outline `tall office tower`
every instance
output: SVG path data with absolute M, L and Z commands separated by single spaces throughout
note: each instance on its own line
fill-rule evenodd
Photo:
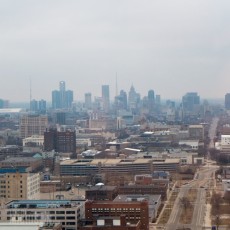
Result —
M 38 109 L 41 114 L 45 114 L 46 112 L 46 101 L 42 99 L 38 102 Z
M 225 96 L 225 108 L 228 110 L 230 110 L 230 93 L 227 93 Z
M 137 93 L 134 88 L 133 85 L 132 85 L 130 89 L 128 98 L 129 108 L 132 109 L 136 109 L 137 107 L 138 102 L 139 104 L 140 98 L 140 94 Z
M 58 90 L 54 90 L 53 92 L 52 90 L 52 108 L 55 109 L 61 108 L 60 99 L 60 94 Z
M 102 92 L 103 108 L 104 112 L 108 113 L 110 108 L 110 98 L 109 89 L 109 85 L 102 85 Z
M 57 129 L 49 129 L 44 132 L 44 149 L 47 151 L 55 150 L 57 152 L 72 153 L 76 153 L 76 135 L 75 131 L 70 131 L 70 130 L 58 132 Z
M 188 92 L 190 93 L 185 93 L 187 94 L 183 96 L 182 101 L 183 110 L 185 111 L 192 112 L 199 104 L 200 106 L 200 98 L 196 92 Z
M 63 81 L 62 80 L 59 84 L 59 91 L 57 90 L 52 91 L 52 107 L 55 109 L 70 109 L 72 105 L 73 99 L 73 91 L 69 90 L 66 91 L 65 86 L 65 82 Z
M 85 93 L 85 108 L 88 109 L 92 109 L 92 97 L 91 93 Z
M 155 95 L 153 90 L 149 90 L 148 93 L 148 103 L 149 111 L 152 112 L 154 108 L 155 102 Z
M 66 125 L 66 113 L 64 112 L 60 112 L 60 111 L 56 113 L 55 119 L 55 123 L 61 125 Z
M 69 90 L 68 89 L 65 93 L 65 107 L 63 108 L 71 108 L 72 107 L 73 99 L 73 91 Z
M 160 95 L 156 95 L 156 100 L 155 100 L 157 105 L 160 105 L 161 103 L 161 99 Z
M 32 101 L 31 99 L 30 106 L 30 111 L 35 112 L 39 111 L 38 110 L 38 101 L 34 99 Z
M 60 107 L 62 108 L 66 108 L 66 96 L 65 83 L 64 81 L 60 81 L 59 83 L 59 87 L 60 101 Z
M 119 110 L 127 110 L 127 93 L 123 90 L 121 90 L 119 95 L 115 97 L 116 109 Z
M 43 135 L 44 133 L 44 132 L 48 126 L 48 117 L 45 115 L 24 115 L 20 118 L 20 122 L 19 129 L 21 138 L 25 138 L 29 137 L 33 135 Z

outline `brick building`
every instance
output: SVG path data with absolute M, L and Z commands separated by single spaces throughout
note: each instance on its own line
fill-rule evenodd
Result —
M 161 184 L 141 185 L 130 185 L 120 186 L 118 189 L 118 194 L 148 194 L 157 195 L 159 194 L 163 200 L 167 199 L 168 187 L 168 183 L 159 183 Z
M 76 135 L 75 131 L 68 130 L 66 131 L 57 131 L 57 129 L 49 129 L 44 132 L 44 149 L 45 151 L 49 151 L 56 150 L 54 151 L 59 152 L 68 153 L 66 152 L 76 153 Z
M 140 220 L 140 229 L 143 230 L 148 230 L 149 228 L 149 213 L 148 202 L 146 201 L 127 201 L 123 202 L 107 201 L 87 201 L 85 204 L 85 216 L 86 220 L 95 221 L 100 217 L 100 218 L 105 217 L 103 218 L 114 217 L 119 217 L 123 215 L 125 215 L 125 220 L 122 221 L 126 222 L 126 225 L 131 224 L 137 224 Z
M 89 189 L 85 191 L 86 197 L 86 199 L 91 200 L 111 200 L 111 201 L 115 199 L 115 198 L 118 194 L 118 188 L 115 186 L 94 186 Z

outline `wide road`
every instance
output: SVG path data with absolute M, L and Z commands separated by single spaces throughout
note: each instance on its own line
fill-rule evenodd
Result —
M 181 187 L 179 194 L 175 203 L 168 222 L 166 226 L 166 230 L 174 230 L 178 228 L 182 228 L 187 227 L 193 230 L 197 230 L 202 229 L 203 224 L 205 215 L 206 207 L 206 193 L 210 188 L 211 180 L 214 180 L 214 173 L 218 168 L 218 166 L 209 167 L 209 163 L 208 166 L 203 167 L 197 174 L 196 179 L 192 181 L 188 184 Z M 197 196 L 196 200 L 194 204 L 194 209 L 192 218 L 190 224 L 180 224 L 180 217 L 182 210 L 181 204 L 180 203 L 180 199 L 186 195 L 190 189 L 195 189 L 197 192 Z M 212 121 L 209 131 L 209 135 L 210 141 L 209 148 L 214 148 L 214 144 L 213 140 L 216 135 L 216 129 L 218 124 L 219 118 L 215 117 Z M 208 151 L 208 159 L 210 159 L 210 155 Z
M 173 209 L 166 227 L 167 230 L 175 230 L 179 228 L 187 227 L 193 230 L 201 230 L 203 225 L 205 215 L 206 205 L 206 191 L 208 191 L 211 180 L 213 180 L 213 174 L 216 170 L 218 166 L 213 166 L 215 167 L 202 168 L 197 175 L 197 179 L 196 179 L 185 185 L 181 187 L 181 188 L 176 201 L 174 205 Z M 190 189 L 194 189 L 195 192 L 197 192 L 197 196 L 196 200 L 193 205 L 194 205 L 194 209 L 192 218 L 190 224 L 181 224 L 180 221 L 180 216 L 182 212 L 182 206 L 181 208 L 180 198 L 185 197 L 188 192 Z

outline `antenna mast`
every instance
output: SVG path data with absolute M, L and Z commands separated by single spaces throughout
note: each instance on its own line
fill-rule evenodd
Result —
M 30 87 L 30 99 L 29 112 L 31 112 L 31 107 L 32 95 L 32 91 L 31 82 L 31 78 L 29 79 Z
M 117 71 L 116 73 L 116 98 L 118 95 L 118 90 L 117 77 Z

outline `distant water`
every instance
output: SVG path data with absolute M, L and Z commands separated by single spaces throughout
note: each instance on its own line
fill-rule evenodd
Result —
M 30 103 L 28 102 L 10 102 L 9 108 L 16 108 L 29 109 L 30 107 Z M 46 105 L 47 107 L 48 109 L 51 105 L 50 101 L 49 103 L 48 101 Z

